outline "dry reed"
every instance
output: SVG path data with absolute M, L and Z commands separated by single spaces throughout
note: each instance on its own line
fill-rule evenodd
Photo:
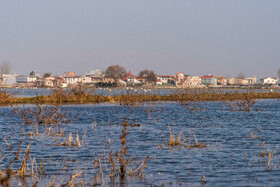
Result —
M 71 104 L 79 103 L 77 104 L 90 103 L 98 103 L 107 102 L 118 103 L 122 105 L 137 105 L 142 102 L 161 101 L 175 101 L 179 102 L 183 104 L 187 104 L 191 103 L 190 107 L 194 102 L 197 106 L 195 109 L 201 109 L 197 102 L 214 101 L 221 101 L 226 102 L 239 101 L 238 105 L 242 106 L 244 111 L 248 111 L 254 104 L 256 99 L 280 99 L 280 92 L 263 92 L 263 93 L 248 91 L 246 93 L 234 92 L 227 92 L 207 90 L 190 90 L 178 91 L 174 93 L 167 95 L 155 95 L 142 93 L 142 94 L 129 91 L 125 94 L 121 95 L 106 96 L 95 94 L 91 88 L 83 87 L 75 87 L 71 89 L 57 89 L 52 92 L 49 96 L 40 96 L 27 98 L 21 97 L 14 97 L 10 96 L 7 92 L 0 92 L 0 104 L 4 105 L 17 104 L 66 104 L 73 103 Z

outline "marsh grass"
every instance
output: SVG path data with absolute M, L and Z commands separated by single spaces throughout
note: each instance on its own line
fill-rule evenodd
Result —
M 180 104 L 186 106 L 187 110 L 194 112 L 195 111 L 202 111 L 204 109 L 202 103 L 197 101 L 185 100 L 183 101 L 181 101 Z
M 28 131 L 27 133 L 22 133 L 22 135 L 27 135 L 31 137 L 32 138 L 36 136 L 48 135 L 46 136 L 49 137 L 64 137 L 65 133 L 63 129 L 61 128 L 62 124 L 73 123 L 75 118 L 77 118 L 78 114 L 78 113 L 70 115 L 69 108 L 65 109 L 67 110 L 62 110 L 61 105 L 44 105 L 36 104 L 35 106 L 29 107 L 22 106 L 22 107 L 12 105 L 11 108 L 14 114 L 22 119 L 24 125 L 32 125 L 33 127 L 32 131 Z
M 134 158 L 136 156 L 128 154 L 127 138 L 128 134 L 127 129 L 132 127 L 130 125 L 127 121 L 122 124 L 122 129 L 121 134 L 119 138 L 121 147 L 120 149 L 115 151 L 111 150 L 107 156 L 104 149 L 104 154 L 97 155 L 91 163 L 89 163 L 87 167 L 77 171 L 71 174 L 69 180 L 65 183 L 60 181 L 61 185 L 70 186 L 76 186 L 91 185 L 96 186 L 100 185 L 104 186 L 109 179 L 113 184 L 123 183 L 121 182 L 126 180 L 127 178 L 134 179 L 144 179 L 144 170 L 147 166 L 147 162 L 150 156 L 146 156 L 142 161 Z M 69 136 L 65 141 L 61 143 L 57 142 L 61 146 L 73 146 L 77 147 L 84 141 L 79 140 L 78 135 L 75 140 L 75 138 L 73 138 L 71 132 Z M 53 186 L 57 184 L 56 180 L 58 176 L 56 176 L 49 182 L 49 186 Z M 88 182 L 82 178 L 85 177 L 90 170 L 90 178 Z M 81 143 L 77 143 L 80 141 Z
M 198 148 L 200 149 L 209 147 L 209 144 L 205 145 L 204 142 L 199 142 L 197 139 L 195 134 L 191 135 L 187 136 L 189 137 L 184 137 L 183 134 L 183 130 L 181 130 L 179 134 L 177 136 L 173 133 L 175 132 L 171 130 L 170 126 L 168 126 L 169 132 L 169 141 L 163 138 L 165 143 L 169 148 L 169 149 L 176 148 L 182 148 L 180 147 L 189 148 Z M 164 148 L 164 145 L 158 144 L 158 148 Z M 194 139 L 194 141 L 191 140 Z M 190 130 L 189 133 L 190 135 Z M 182 139 L 183 141 L 180 140 Z
M 56 89 L 48 96 L 40 96 L 28 98 L 22 97 L 14 97 L 10 96 L 7 92 L 0 92 L 0 104 L 4 105 L 17 104 L 74 104 L 99 103 L 109 102 L 112 103 L 117 103 L 121 105 L 137 105 L 144 102 L 156 102 L 175 101 L 190 106 L 197 106 L 192 110 L 200 110 L 199 102 L 216 101 L 230 102 L 235 101 L 241 101 L 236 105 L 240 105 L 246 111 L 251 108 L 249 107 L 254 103 L 256 99 L 280 99 L 280 92 L 267 92 L 261 93 L 249 91 L 242 93 L 236 91 L 234 92 L 227 92 L 208 90 L 190 90 L 176 91 L 168 95 L 163 95 L 157 94 L 157 95 L 142 93 L 136 93 L 129 90 L 125 94 L 121 95 L 105 96 L 96 94 L 92 88 L 84 87 L 74 87 L 70 89 Z
M 0 170 L 0 185 L 3 186 L 9 186 L 13 176 L 18 176 L 23 180 L 27 177 L 31 177 L 32 181 L 32 183 L 35 183 L 35 178 L 39 179 L 39 175 L 43 172 L 39 168 L 37 164 L 36 159 L 31 157 L 31 151 L 30 146 L 29 144 L 25 150 L 21 150 L 21 146 L 22 142 L 19 142 L 17 150 L 6 155 L 1 158 L 0 161 L 1 162 L 8 156 L 13 155 L 14 155 L 14 157 L 11 162 L 1 163 L 1 167 L 2 166 L 6 166 L 4 170 Z M 16 162 L 21 164 L 16 168 L 12 168 Z
M 147 165 L 147 161 L 149 158 L 149 156 L 146 156 L 144 160 L 137 164 L 136 160 L 130 155 L 127 154 L 127 150 L 128 148 L 126 144 L 127 140 L 127 138 L 126 140 L 128 134 L 127 132 L 127 128 L 130 127 L 127 121 L 122 124 L 123 128 L 122 133 L 120 137 L 120 141 L 122 146 L 120 151 L 114 155 L 112 150 L 111 150 L 109 158 L 109 162 L 111 165 L 111 172 L 110 177 L 114 177 L 118 175 L 119 175 L 121 179 L 125 178 L 127 175 L 133 177 L 135 177 L 139 176 L 142 178 L 144 174 L 144 167 L 145 169 Z
M 1 173 L 0 176 L 0 185 L 4 187 L 8 187 L 10 186 L 10 182 L 12 179 L 13 174 L 12 170 L 8 169 L 7 168 L 6 173 Z
M 66 103 L 84 103 L 88 102 L 93 101 L 97 103 L 99 102 L 99 96 L 94 94 L 94 89 L 88 87 L 82 86 L 84 87 L 78 86 L 68 89 L 56 89 L 51 92 L 50 96 L 44 97 L 43 98 L 45 103 L 57 103 L 61 104 Z
M 0 104 L 5 105 L 9 104 L 8 105 L 11 103 L 16 102 L 17 99 L 13 97 L 9 94 L 8 95 L 7 91 L 0 91 Z
M 63 123 L 68 123 L 68 117 L 67 113 L 63 113 L 59 104 L 52 106 L 44 106 L 37 104 L 32 107 L 27 107 L 11 106 L 12 110 L 16 116 L 19 116 L 23 121 L 24 125 L 33 125 L 33 131 L 28 131 L 26 135 L 33 137 L 43 135 L 47 135 L 47 137 L 55 137 L 56 146 L 77 147 L 84 145 L 85 135 L 81 140 L 78 134 L 74 137 L 72 135 L 72 131 L 61 143 L 58 139 L 65 136 L 63 131 L 60 127 Z M 142 162 L 135 160 L 133 156 L 127 153 L 127 128 L 140 127 L 141 129 L 141 124 L 131 123 L 130 125 L 127 121 L 122 124 L 122 129 L 120 137 L 121 149 L 115 152 L 112 149 L 109 156 L 104 155 L 96 158 L 94 162 L 94 167 L 92 173 L 94 173 L 94 184 L 104 184 L 104 180 L 110 178 L 114 181 L 116 176 L 119 176 L 121 181 L 128 176 L 132 178 L 137 177 L 143 178 L 144 174 L 144 167 L 146 169 L 149 156 L 146 156 Z M 43 168 L 41 162 L 41 170 L 37 165 L 35 158 L 31 159 L 31 153 L 29 145 L 26 150 L 25 155 L 22 159 L 20 168 L 16 170 L 16 175 L 22 176 L 20 178 L 31 177 L 33 181 L 34 167 L 41 173 Z M 71 175 L 70 179 L 67 183 L 68 187 L 81 183 L 81 177 L 85 170 L 83 170 Z M 19 160 L 20 144 L 14 161 Z M 50 186 L 54 185 L 57 175 L 49 184 Z
M 251 131 L 250 136 L 250 138 L 255 139 L 260 139 L 261 137 L 255 135 L 253 131 Z
M 68 123 L 73 121 L 66 120 L 69 118 L 68 111 L 62 112 L 61 105 L 43 105 L 37 104 L 33 106 L 35 107 L 26 107 L 23 105 L 22 107 L 11 105 L 11 108 L 14 114 L 22 119 L 24 123 L 24 125 L 31 124 L 40 125 L 42 124 L 47 125 L 52 124 L 59 125 L 63 123 Z
M 66 137 L 64 142 L 60 142 L 56 139 L 55 139 L 57 147 L 58 146 L 67 146 L 71 147 L 72 146 L 79 147 L 86 144 L 84 142 L 86 135 L 84 132 L 84 136 L 81 138 L 83 139 L 80 139 L 78 134 L 77 132 L 76 139 L 72 137 L 72 133 L 70 132 L 69 136 L 67 139 Z
M 94 158 L 93 162 L 88 165 L 89 166 L 75 173 L 76 174 L 72 174 L 69 180 L 65 185 L 68 186 L 74 186 L 83 184 L 96 186 L 101 185 L 105 185 L 106 181 L 110 180 L 114 184 L 118 184 L 117 181 L 121 183 L 128 177 L 132 178 L 130 179 L 138 178 L 142 179 L 144 176 L 144 170 L 147 166 L 147 162 L 150 156 L 146 156 L 142 161 L 138 161 L 133 158 L 133 155 L 129 155 L 127 152 L 128 148 L 127 143 L 127 135 L 128 137 L 127 129 L 130 127 L 127 121 L 122 124 L 122 129 L 120 137 L 121 148 L 117 151 L 110 150 L 109 156 L 108 154 L 99 155 Z M 87 182 L 82 179 L 82 175 L 90 169 L 91 168 L 90 182 Z M 116 177 L 119 177 L 119 180 L 116 180 Z
M 274 150 L 273 152 L 268 149 L 266 150 L 268 151 L 262 151 L 262 152 L 258 154 L 258 156 L 264 159 L 265 164 L 268 171 L 271 171 L 272 170 L 274 166 L 271 164 L 273 159 L 273 157 L 277 156 L 276 155 L 276 153 Z
M 204 142 L 200 142 L 200 144 L 197 139 L 195 134 L 194 133 L 193 137 L 195 141 L 194 143 L 191 143 L 190 139 L 191 139 L 189 136 L 188 140 L 189 138 L 189 146 L 188 144 L 184 145 L 186 148 L 199 148 L 200 149 L 209 147 L 209 144 L 205 145 Z M 187 142 L 186 140 L 185 142 Z
M 168 126 L 169 131 L 170 135 L 170 136 L 168 144 L 169 148 L 176 146 L 180 146 L 182 145 L 181 138 L 181 137 L 183 130 L 181 130 L 181 131 L 177 137 L 174 135 L 174 130 L 172 133 L 170 126 Z
M 262 103 L 258 106 L 256 106 L 257 100 L 258 98 L 253 96 L 257 93 L 249 93 L 247 92 L 242 95 L 243 98 L 239 100 L 231 101 L 226 101 L 224 102 L 226 107 L 229 108 L 230 111 L 249 112 L 253 111 L 253 110 L 257 112 L 260 111 L 266 111 L 268 107 L 268 103 L 266 106 L 264 103 Z M 263 94 L 266 95 L 266 93 Z

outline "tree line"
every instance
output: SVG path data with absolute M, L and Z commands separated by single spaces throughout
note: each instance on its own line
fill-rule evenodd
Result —
M 126 76 L 128 74 L 125 68 L 121 66 L 117 65 L 111 65 L 113 66 L 109 66 L 105 72 L 105 77 L 111 78 L 115 80 L 116 83 L 117 81 L 117 80 L 122 78 Z M 158 81 L 156 75 L 153 70 L 150 70 L 146 69 L 141 71 L 140 71 L 138 75 L 142 77 L 146 82 L 151 83 Z

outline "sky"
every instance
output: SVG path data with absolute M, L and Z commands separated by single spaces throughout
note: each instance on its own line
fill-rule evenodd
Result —
M 277 76 L 277 70 L 280 66 L 280 0 L 207 0 L 118 0 L 111 1 L 103 0 L 0 0 L 0 63 L 6 61 L 11 63 L 12 72 L 22 74 L 28 74 L 32 71 L 43 73 L 48 72 L 55 74 L 61 74 L 68 71 L 73 71 L 79 74 L 96 69 L 106 70 L 108 66 L 117 64 L 123 66 L 134 74 L 138 74 L 142 70 L 147 68 L 153 70 L 158 74 L 173 74 L 180 72 L 191 75 L 198 75 L 211 74 L 232 77 L 242 73 L 248 76 L 255 76 L 259 78 L 267 76 Z

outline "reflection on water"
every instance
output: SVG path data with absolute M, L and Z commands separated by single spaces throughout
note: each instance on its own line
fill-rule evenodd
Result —
M 141 127 L 129 127 L 127 138 L 128 153 L 140 160 L 149 154 L 150 158 L 147 164 L 144 180 L 133 180 L 127 179 L 126 184 L 145 185 L 155 184 L 159 185 L 163 184 L 174 186 L 182 185 L 201 186 L 201 177 L 205 176 L 208 186 L 224 186 L 229 184 L 239 186 L 258 185 L 262 186 L 266 185 L 277 186 L 279 182 L 279 157 L 280 127 L 279 123 L 280 115 L 280 100 L 261 100 L 255 105 L 269 104 L 267 111 L 249 112 L 232 112 L 221 102 L 210 102 L 202 103 L 204 109 L 200 111 L 191 111 L 185 106 L 173 102 L 159 103 L 148 103 L 135 107 L 129 107 L 110 104 L 63 106 L 63 110 L 68 111 L 74 119 L 73 123 L 62 124 L 62 128 L 67 137 L 71 131 L 74 136 L 78 133 L 81 138 L 86 133 L 85 145 L 80 147 L 74 147 L 56 146 L 56 141 L 63 141 L 66 137 L 50 137 L 43 135 L 30 137 L 26 134 L 34 129 L 33 125 L 23 125 L 21 119 L 14 115 L 10 107 L 0 107 L 0 125 L 1 137 L 6 139 L 11 146 L 10 150 L 2 139 L 1 144 L 2 156 L 11 152 L 16 151 L 18 143 L 22 141 L 22 149 L 26 148 L 29 143 L 32 157 L 36 158 L 37 162 L 42 164 L 46 177 L 40 179 L 40 185 L 44 186 L 55 177 L 58 171 L 60 171 L 58 179 L 67 180 L 70 174 L 86 167 L 91 163 L 97 155 L 108 154 L 112 150 L 118 152 L 121 147 L 119 138 L 122 128 L 121 124 L 126 120 L 131 124 L 141 124 Z M 204 149 L 182 147 L 169 149 L 165 142 L 169 140 L 169 125 L 176 136 L 183 130 L 182 138 L 197 136 L 197 140 L 210 145 Z M 93 165 L 83 175 L 84 179 L 89 180 Z M 1 161 L 1 165 L 10 161 L 15 157 L 11 155 Z M 272 152 L 269 167 L 267 165 L 268 159 L 267 152 Z M 16 162 L 11 166 L 16 168 L 22 163 Z M 20 180 L 15 180 L 14 185 L 18 184 Z M 158 148 L 160 143 L 164 147 Z M 110 180 L 107 178 L 108 186 Z M 108 142 L 110 137 L 110 147 Z

